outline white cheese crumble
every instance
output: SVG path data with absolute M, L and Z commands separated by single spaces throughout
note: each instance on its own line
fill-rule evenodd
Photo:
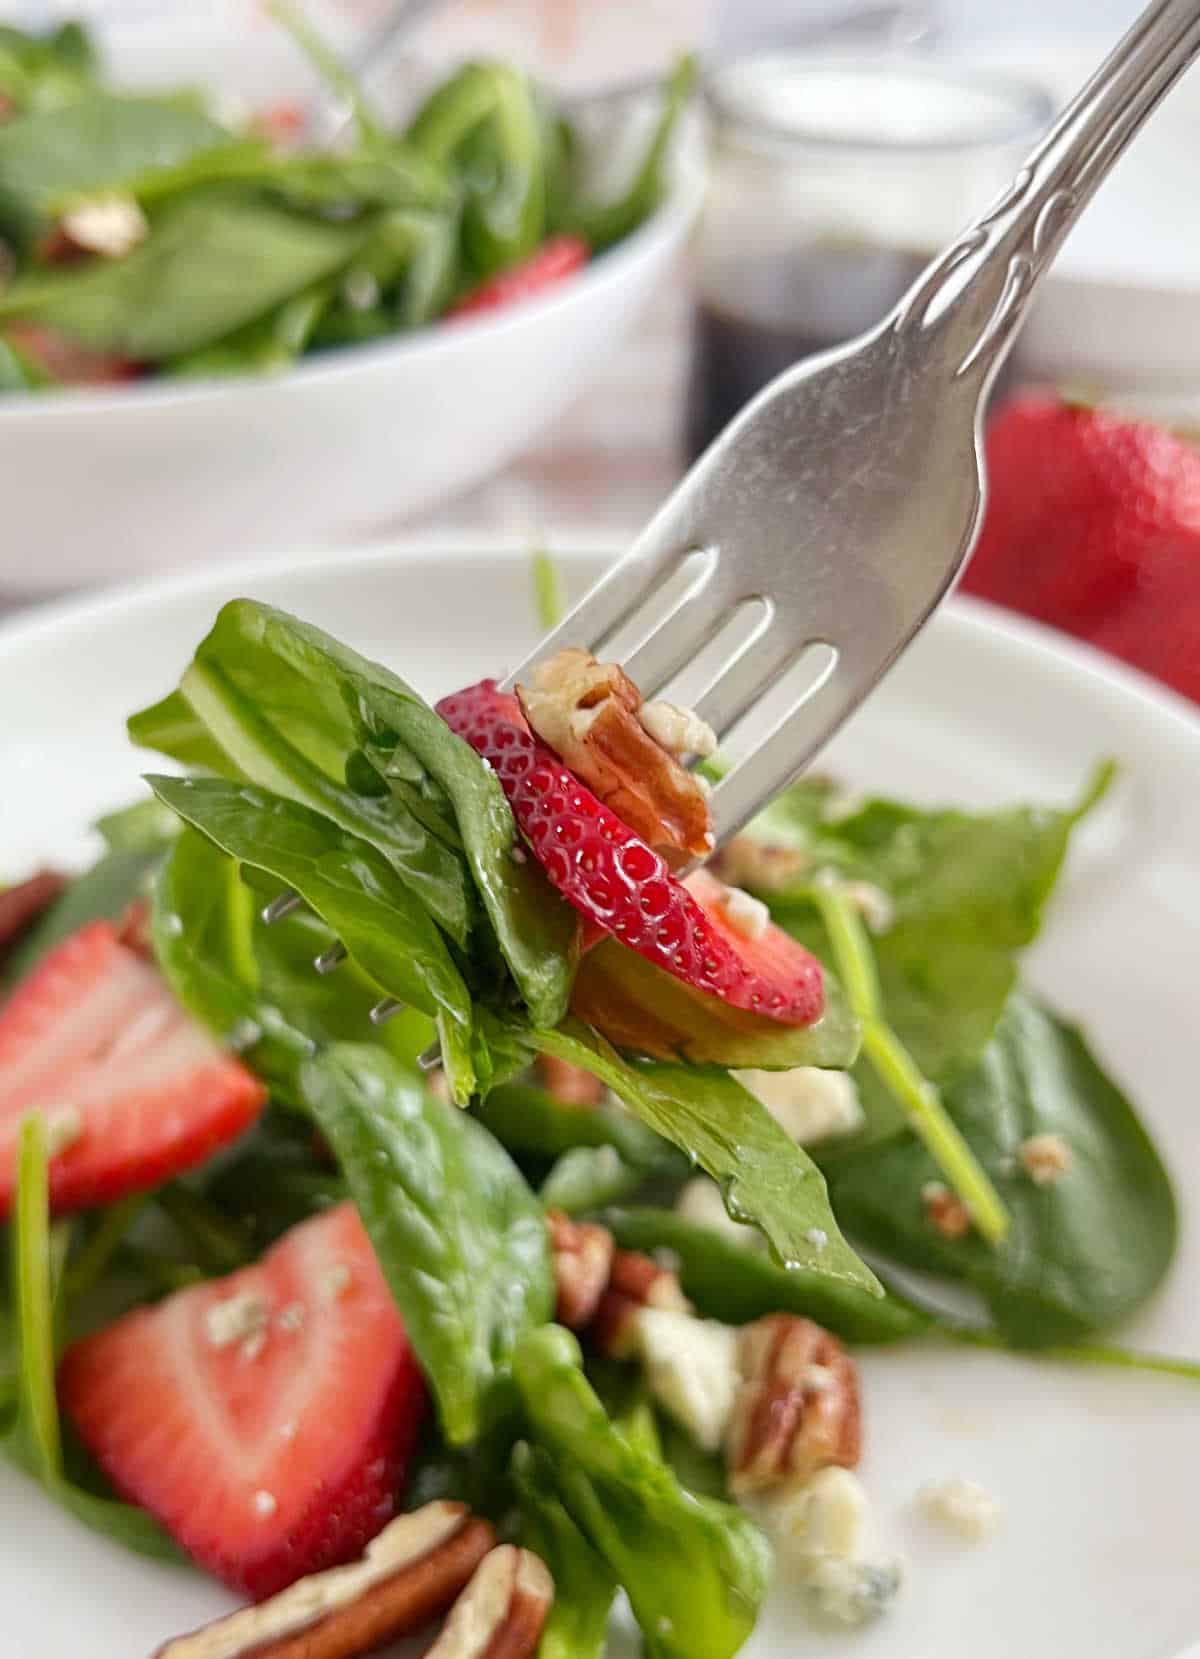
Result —
M 729 1215 L 717 1184 L 706 1176 L 697 1176 L 688 1181 L 683 1188 L 676 1202 L 676 1213 L 690 1223 L 717 1234 L 740 1247 L 758 1251 L 765 1248 L 765 1239 L 756 1227 L 736 1221 Z
M 847 1626 L 858 1626 L 870 1622 L 886 1611 L 900 1589 L 902 1578 L 901 1565 L 895 1561 L 878 1561 L 848 1560 L 830 1556 L 818 1561 L 807 1576 L 805 1586 L 816 1611 L 829 1621 Z
M 717 739 L 714 730 L 693 711 L 663 700 L 642 704 L 638 711 L 639 722 L 650 737 L 676 759 L 691 755 L 706 759 L 716 751 Z
M 761 1519 L 785 1560 L 805 1578 L 818 1560 L 828 1557 L 848 1559 L 860 1554 L 867 1511 L 866 1495 L 857 1477 L 849 1470 L 836 1466 L 822 1469 L 799 1486 L 794 1485 L 761 1506 Z
M 995 1529 L 1000 1517 L 999 1506 L 991 1494 L 974 1481 L 959 1476 L 928 1485 L 921 1490 L 918 1500 L 924 1514 L 944 1529 L 953 1532 L 966 1542 L 975 1543 L 984 1541 Z
M 1018 1156 L 1021 1166 L 1037 1186 L 1052 1185 L 1070 1170 L 1074 1158 L 1070 1146 L 1061 1136 L 1053 1133 L 1043 1133 L 1027 1137 L 1018 1148 Z
M 701 1448 L 710 1452 L 720 1449 L 732 1412 L 738 1385 L 737 1334 L 731 1327 L 672 1310 L 645 1308 L 637 1316 L 637 1336 L 647 1382 L 655 1398 L 688 1432 Z
M 721 905 L 731 926 L 744 937 L 752 941 L 758 940 L 764 936 L 770 923 L 770 910 L 764 902 L 736 887 L 728 887 L 720 901 Z
M 63 214 L 60 221 L 63 232 L 76 247 L 109 258 L 122 258 L 143 241 L 148 233 L 148 223 L 137 201 L 132 197 L 115 193 L 99 196 L 79 203 Z
M 810 1145 L 834 1136 L 850 1134 L 864 1125 L 865 1117 L 854 1081 L 847 1073 L 811 1067 L 799 1067 L 784 1071 L 742 1070 L 735 1074 L 760 1100 L 784 1130 L 801 1145 Z
M 270 1317 L 270 1305 L 261 1295 L 253 1291 L 246 1290 L 209 1305 L 204 1314 L 206 1337 L 211 1346 L 221 1348 L 244 1341 L 265 1329 Z

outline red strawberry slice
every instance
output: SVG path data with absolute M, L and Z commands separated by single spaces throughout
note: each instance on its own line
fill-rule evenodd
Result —
M 394 1303 L 353 1205 L 343 1204 L 289 1231 L 258 1265 L 178 1293 L 150 1308 L 139 1309 L 69 1349 L 59 1371 L 60 1400 L 81 1437 L 119 1492 L 153 1514 L 195 1560 L 232 1587 L 260 1600 L 303 1576 L 354 1558 L 391 1517 L 424 1412 L 425 1388 Z
M 498 692 L 494 681 L 484 681 L 437 704 L 439 714 L 494 768 L 519 826 L 553 885 L 585 918 L 688 985 L 730 1005 L 791 1025 L 808 1025 L 820 1017 L 824 1004 L 822 970 L 816 959 L 794 945 L 785 960 L 710 915 L 671 873 L 664 860 L 593 794 L 525 724 L 515 699 Z
M 39 1109 L 70 1138 L 51 1159 L 50 1200 L 57 1213 L 109 1202 L 129 1192 L 153 1186 L 202 1161 L 249 1126 L 266 1098 L 262 1085 L 181 1008 L 155 968 L 125 943 L 113 923 L 97 920 L 51 951 L 0 1009 L 0 1217 L 9 1213 L 14 1193 L 16 1139 L 22 1117 Z
M 478 314 L 506 307 L 534 298 L 582 268 L 589 258 L 589 246 L 580 238 L 570 234 L 560 234 L 550 238 L 525 260 L 489 279 L 470 291 L 449 308 L 447 315 L 453 317 Z

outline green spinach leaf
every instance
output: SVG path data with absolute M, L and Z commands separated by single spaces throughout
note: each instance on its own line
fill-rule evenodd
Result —
M 221 779 L 182 779 L 155 777 L 149 780 L 158 797 L 239 863 L 277 878 L 282 889 L 294 889 L 329 926 L 364 972 L 392 996 L 438 1018 L 448 1076 L 464 1104 L 474 1090 L 474 1076 L 469 1059 L 472 1000 L 443 937 L 425 909 L 376 849 L 299 803 Z
M 753 833 L 800 848 L 809 863 L 790 902 L 787 892 L 769 897 L 776 920 L 828 960 L 828 941 L 811 904 L 800 895 L 814 872 L 827 868 L 846 880 L 867 882 L 882 889 L 893 909 L 890 922 L 873 941 L 887 1020 L 928 1078 L 939 1084 L 976 1061 L 989 1040 L 1016 978 L 1015 955 L 1037 935 L 1045 904 L 1058 877 L 1072 831 L 1109 788 L 1113 768 L 1099 767 L 1079 803 L 1062 811 L 1025 806 L 989 814 L 922 809 L 882 800 L 869 801 L 841 816 L 830 816 L 836 802 L 829 783 L 802 783 L 786 793 L 753 825 Z
M 331 1048 L 302 1067 L 301 1095 L 336 1154 L 437 1402 L 444 1435 L 453 1446 L 476 1439 L 504 1408 L 505 1385 L 513 1355 L 523 1336 L 549 1318 L 554 1298 L 548 1241 L 542 1209 L 503 1149 L 472 1116 L 432 1098 L 415 1075 L 375 1048 L 345 1043 Z
M 869 1294 L 883 1295 L 877 1279 L 844 1240 L 829 1204 L 824 1178 L 805 1152 L 784 1132 L 759 1101 L 729 1074 L 714 1068 L 626 1062 L 598 1034 L 575 1020 L 555 1031 L 532 1031 L 528 1039 L 536 1048 L 580 1066 L 601 1078 L 646 1124 L 681 1149 L 719 1183 L 729 1212 L 735 1219 L 755 1222 L 783 1262 L 834 1280 L 856 1285 Z
M 554 1579 L 555 1599 L 537 1650 L 537 1659 L 605 1659 L 610 1614 L 617 1586 L 612 1570 L 586 1539 L 558 1496 L 549 1455 L 522 1442 L 513 1450 L 512 1475 L 520 1506 L 520 1541 L 544 1561 Z
M 783 1269 L 765 1256 L 669 1210 L 642 1207 L 607 1211 L 602 1218 L 621 1247 L 648 1253 L 665 1248 L 679 1258 L 681 1287 L 702 1315 L 732 1325 L 744 1324 L 778 1311 L 810 1318 L 852 1343 L 886 1343 L 927 1335 L 937 1327 L 935 1317 L 890 1289 L 884 1298 L 871 1295 L 853 1285 L 841 1284 L 806 1269 Z
M 564 1013 L 574 970 L 578 931 L 575 913 L 555 894 L 535 863 L 513 858 L 516 830 L 499 782 L 478 757 L 400 678 L 309 625 L 245 599 L 225 606 L 183 681 L 184 695 L 237 766 L 256 782 L 312 806 L 378 847 L 419 891 L 426 905 L 460 944 L 475 903 L 465 887 L 473 882 L 519 990 L 538 1024 L 554 1024 Z M 342 783 L 350 757 L 367 752 L 380 758 L 384 775 L 372 778 L 383 794 L 354 794 Z M 440 838 L 449 834 L 463 850 L 471 876 L 467 878 L 460 856 Z
M 0 126 L 0 224 L 21 241 L 26 241 L 48 222 L 57 206 L 74 197 L 85 197 L 123 186 L 131 177 L 170 167 L 203 151 L 217 150 L 231 142 L 230 134 L 199 111 L 173 102 L 96 90 L 67 107 L 36 112 Z
M 348 266 L 371 229 L 369 220 L 343 223 L 307 219 L 278 207 L 236 195 L 196 193 L 166 205 L 145 241 L 123 258 L 18 276 L 0 295 L 0 318 L 29 318 L 54 327 L 91 348 L 140 361 L 166 360 L 207 346 Z
M 548 1327 L 527 1336 L 517 1349 L 513 1370 L 534 1441 L 549 1455 L 542 1464 L 570 1518 L 625 1588 L 652 1659 L 732 1659 L 750 1634 L 767 1591 L 771 1567 L 770 1549 L 750 1519 L 737 1509 L 685 1492 L 668 1466 L 641 1444 L 632 1443 L 615 1428 L 583 1374 L 577 1341 L 562 1328 Z
M 849 1154 L 830 1168 L 830 1187 L 837 1213 L 853 1235 L 900 1262 L 966 1282 L 982 1293 L 999 1333 L 1013 1346 L 1036 1347 L 1070 1342 L 1126 1317 L 1152 1293 L 1168 1269 L 1176 1241 L 1176 1212 L 1168 1177 L 1131 1104 L 1094 1058 L 1078 1031 L 1019 993 L 1012 998 L 980 1063 L 945 1091 L 945 1105 L 1002 1195 L 1012 1218 L 1009 1236 L 996 1250 L 975 1236 L 947 1241 L 927 1221 L 920 1193 L 936 1172 L 922 1145 L 906 1137 Z M 1070 1167 L 1051 1183 L 1036 1185 L 1020 1164 L 1020 1147 L 1028 1137 L 1045 1134 L 1061 1137 L 1069 1153 Z

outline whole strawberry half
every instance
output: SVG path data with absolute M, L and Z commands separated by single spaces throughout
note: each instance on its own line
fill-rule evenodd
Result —
M 150 1188 L 201 1162 L 245 1130 L 256 1119 L 266 1096 L 262 1084 L 181 1008 L 158 971 L 122 930 L 105 920 L 86 925 L 47 954 L 0 1009 L 0 1219 L 9 1213 L 14 1195 L 17 1137 L 22 1117 L 36 1109 L 46 1114 L 51 1137 L 50 1198 L 56 1213 L 110 1202 L 130 1192 Z
M 352 1559 L 392 1516 L 425 1408 L 425 1389 L 402 1323 L 354 1207 L 346 1203 L 289 1231 L 259 1263 L 225 1278 L 184 1290 L 149 1308 L 140 1309 L 67 1350 L 59 1371 L 60 1401 L 82 1439 L 119 1492 L 152 1513 L 196 1561 L 234 1588 L 260 1599 L 312 1572 Z
M 988 500 L 980 542 L 963 578 L 964 589 L 1092 641 L 1193 698 L 1200 698 L 1200 450 L 1168 431 L 1097 408 L 1074 405 L 1043 393 L 1014 398 L 992 423 L 987 434 Z
M 715 916 L 673 875 L 663 859 L 566 767 L 556 754 L 529 730 L 516 700 L 487 680 L 443 700 L 436 707 L 448 724 L 487 760 L 501 783 L 520 830 L 555 888 L 594 926 L 694 990 L 747 1013 L 787 1025 L 809 1025 L 820 1018 L 824 1005 L 823 974 L 817 959 L 773 929 L 771 938 L 752 940 Z

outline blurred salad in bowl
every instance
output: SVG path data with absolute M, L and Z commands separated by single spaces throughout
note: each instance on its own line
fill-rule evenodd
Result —
M 299 110 L 284 104 L 234 122 L 205 89 L 132 93 L 115 84 L 84 25 L 72 21 L 43 34 L 0 29 L 0 390 L 10 393 L 148 377 L 216 377 L 269 373 L 306 356 L 516 304 L 565 280 L 635 231 L 660 204 L 671 137 L 692 87 L 692 64 L 683 59 L 663 83 L 654 119 L 619 181 L 598 188 L 591 145 L 549 92 L 510 64 L 467 62 L 434 87 L 405 122 L 393 128 L 372 109 L 342 66 L 299 16 L 279 6 L 274 12 L 353 112 L 345 130 L 329 149 L 306 145 Z

